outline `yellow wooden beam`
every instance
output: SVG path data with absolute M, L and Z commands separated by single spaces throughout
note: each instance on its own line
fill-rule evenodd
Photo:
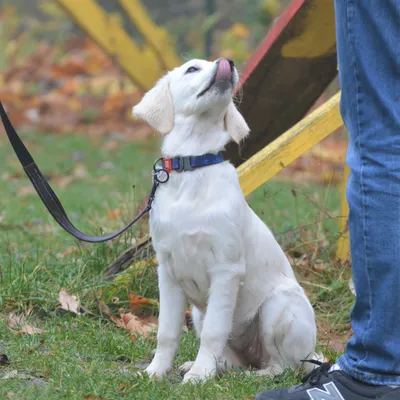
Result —
M 340 91 L 330 99 L 267 146 L 261 150 L 240 166 L 237 169 L 241 186 L 243 191 L 246 196 L 276 175 L 284 168 L 316 144 L 340 127 L 343 123 L 340 113 L 339 105 L 340 99 Z
M 336 256 L 339 260 L 348 261 L 350 258 L 350 241 L 348 227 L 348 217 L 349 209 L 347 200 L 346 195 L 346 190 L 348 178 L 350 173 L 350 169 L 346 163 L 344 170 L 343 180 L 341 190 L 341 207 L 339 225 L 339 234 L 340 234 L 337 245 Z
M 162 65 L 157 55 L 150 46 L 146 46 L 142 48 L 128 35 L 120 24 L 113 17 L 109 15 L 93 0 L 56 0 L 81 28 L 100 46 L 110 55 L 115 58 L 115 60 L 119 65 L 129 76 L 140 89 L 145 90 L 149 90 L 164 72 Z
M 134 24 L 138 30 L 143 36 L 148 44 L 152 47 L 161 60 L 164 67 L 169 70 L 181 65 L 181 61 L 176 54 L 167 31 L 153 23 L 153 22 L 139 0 L 119 0 L 120 5 L 121 5 L 130 19 Z

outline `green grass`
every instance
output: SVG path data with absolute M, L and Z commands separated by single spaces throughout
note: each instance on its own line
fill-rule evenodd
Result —
M 129 292 L 152 298 L 157 298 L 156 269 L 148 268 L 133 279 L 127 272 L 122 280 L 109 280 L 102 273 L 107 265 L 131 244 L 133 238 L 147 231 L 146 223 L 140 224 L 122 237 L 110 243 L 95 245 L 80 243 L 61 230 L 53 221 L 36 195 L 21 196 L 19 191 L 29 185 L 7 141 L 0 139 L 0 180 L 1 184 L 0 215 L 0 354 L 7 354 L 12 364 L 0 367 L 0 399 L 81 399 L 91 395 L 106 399 L 249 399 L 262 389 L 297 383 L 299 379 L 290 371 L 275 379 L 260 378 L 238 371 L 227 374 L 218 380 L 212 380 L 203 385 L 180 385 L 180 376 L 176 371 L 162 383 L 134 376 L 134 371 L 150 361 L 156 338 L 132 338 L 122 329 L 117 327 L 106 317 L 101 316 L 95 301 L 102 299 L 117 314 L 118 308 L 127 306 Z M 149 175 L 153 161 L 158 155 L 158 143 L 154 138 L 140 144 L 121 142 L 115 150 L 102 149 L 108 138 L 91 139 L 81 136 L 24 134 L 23 137 L 43 172 L 47 175 L 71 218 L 79 228 L 90 234 L 113 231 L 135 214 L 138 206 L 151 187 Z M 335 188 L 283 183 L 271 181 L 249 196 L 249 203 L 271 228 L 294 262 L 296 273 L 309 294 L 318 315 L 321 344 L 325 345 L 328 336 L 346 334 L 348 330 L 348 311 L 353 300 L 347 285 L 349 268 L 334 261 L 339 203 L 339 194 Z M 94 314 L 76 317 L 60 309 L 57 303 L 58 291 L 66 287 L 70 293 L 78 296 L 82 304 Z M 8 328 L 7 317 L 8 312 L 29 314 L 29 322 L 46 331 L 39 335 L 18 335 Z M 175 365 L 194 359 L 198 346 L 196 336 L 190 331 L 185 335 Z M 70 176 L 82 171 L 83 164 L 88 172 L 63 189 L 54 184 L 59 176 Z M 328 347 L 323 347 L 324 354 L 333 359 L 337 355 Z M 106 218 L 114 209 L 121 209 L 117 219 Z

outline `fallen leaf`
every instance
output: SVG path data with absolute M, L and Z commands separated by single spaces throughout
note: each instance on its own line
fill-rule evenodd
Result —
M 153 306 L 158 304 L 159 303 L 155 300 L 149 299 L 139 296 L 138 296 L 133 293 L 129 293 L 129 303 L 131 312 L 137 315 L 144 315 L 144 313 L 148 314 L 148 312 L 152 313 Z
M 110 318 L 116 325 L 117 327 L 124 328 L 126 327 L 124 322 L 121 318 L 114 315 L 111 315 Z
M 19 316 L 13 313 L 10 313 L 8 317 L 8 324 L 11 329 L 17 329 L 17 334 L 30 334 L 28 335 L 39 334 L 45 332 L 45 331 L 32 325 L 28 323 L 27 322 L 25 317 L 21 315 Z
M 111 210 L 108 211 L 106 216 L 107 220 L 115 220 L 119 218 L 121 214 L 121 211 L 118 207 L 117 209 Z
M 191 309 L 187 309 L 185 312 L 185 324 L 188 329 L 192 329 L 193 328 L 193 324 L 192 315 Z
M 70 176 L 53 176 L 51 180 L 59 187 L 63 189 L 65 188 L 72 183 L 75 179 L 74 177 Z
M 118 391 L 122 391 L 125 390 L 128 385 L 128 383 L 123 383 L 119 385 L 117 389 Z
M 120 318 L 113 316 L 110 317 L 117 326 L 125 329 L 129 334 L 134 336 L 135 334 L 147 337 L 157 329 L 157 324 L 153 322 L 146 322 L 131 313 L 127 313 L 125 314 L 121 314 Z
M 104 143 L 104 145 L 102 147 L 103 150 L 114 150 L 120 147 L 121 142 L 120 142 L 116 140 L 111 140 Z
M 136 316 L 130 313 L 122 314 L 121 317 L 125 325 L 125 329 L 132 335 L 134 334 L 138 334 L 146 337 L 153 332 L 154 332 L 157 327 L 156 323 L 149 323 L 145 322 Z
M 73 248 L 68 248 L 62 252 L 57 253 L 57 257 L 60 258 L 64 258 L 71 255 L 79 253 L 79 250 L 75 247 L 71 247 Z
M 88 395 L 84 397 L 84 400 L 106 400 L 105 398 L 100 396 L 94 395 Z
M 61 305 L 61 308 L 79 315 L 81 314 L 81 310 L 79 301 L 78 301 L 76 296 L 72 295 L 71 295 L 64 289 L 62 289 L 59 293 L 58 300 Z
M 21 196 L 25 196 L 33 194 L 37 193 L 36 192 L 35 188 L 31 185 L 27 185 L 29 186 L 22 186 L 18 191 L 18 195 Z
M 101 314 L 109 315 L 111 314 L 111 310 L 108 305 L 105 304 L 104 301 L 100 300 L 98 300 L 97 303 L 99 310 Z
M 17 332 L 19 334 L 30 334 L 28 335 L 39 334 L 45 332 L 45 331 L 32 325 L 28 324 L 27 324 L 23 326 L 22 329 Z
M 329 347 L 334 351 L 340 353 L 344 353 L 345 349 L 345 347 L 343 343 L 338 340 L 330 340 L 329 343 Z
M 86 167 L 82 164 L 78 164 L 74 169 L 74 176 L 78 178 L 84 178 L 88 176 L 88 172 Z

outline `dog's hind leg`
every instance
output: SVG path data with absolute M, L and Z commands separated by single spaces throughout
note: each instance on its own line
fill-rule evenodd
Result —
M 308 358 L 314 353 L 316 341 L 316 330 L 314 313 L 310 304 L 304 294 L 299 291 L 295 292 L 286 290 L 277 292 L 264 303 L 260 311 L 260 326 L 262 339 L 268 358 L 262 368 L 256 372 L 259 375 L 274 375 L 282 373 L 287 368 L 295 369 L 301 365 L 301 360 Z
M 232 349 L 227 345 L 224 349 L 223 354 L 217 364 L 217 374 L 222 374 L 230 370 L 237 368 L 244 368 L 245 365 L 240 358 L 233 349 Z M 192 367 L 195 361 L 187 361 L 179 367 L 179 370 L 182 375 L 186 374 Z
M 218 373 L 222 373 L 229 369 L 236 367 L 242 367 L 243 364 L 236 352 L 227 345 L 226 345 L 223 352 L 222 356 L 219 361 L 218 359 L 217 370 Z M 192 306 L 192 319 L 194 327 L 196 331 L 197 337 L 200 339 L 204 320 L 205 313 L 201 312 L 196 306 Z M 190 370 L 194 363 L 194 361 L 187 361 L 178 368 L 183 375 Z
M 237 368 L 244 368 L 247 366 L 246 365 L 236 351 L 233 349 L 228 345 L 226 345 L 224 349 L 223 354 L 218 364 L 217 369 L 219 373 L 222 373 L 228 370 L 234 369 Z

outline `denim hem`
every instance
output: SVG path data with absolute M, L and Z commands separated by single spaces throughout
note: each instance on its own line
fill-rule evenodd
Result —
M 360 372 L 355 368 L 351 368 L 347 360 L 347 354 L 343 354 L 337 361 L 337 363 L 344 372 L 354 378 L 367 383 L 375 385 L 389 385 L 400 386 L 400 376 L 390 375 L 382 375 L 369 373 L 365 372 Z

